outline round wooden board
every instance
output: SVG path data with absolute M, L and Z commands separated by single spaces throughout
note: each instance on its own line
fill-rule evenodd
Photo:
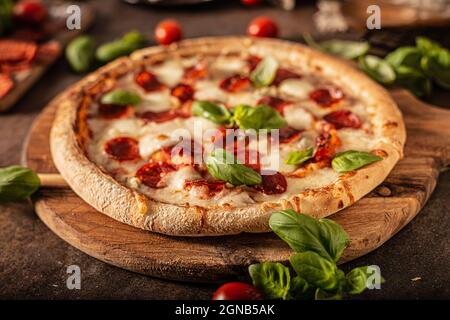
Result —
M 144 231 L 118 222 L 98 212 L 82 200 L 70 188 L 43 188 L 34 198 L 36 212 L 44 223 L 61 238 L 82 251 L 105 262 L 136 272 L 158 277 L 186 281 L 209 282 L 244 275 L 249 264 L 264 261 L 286 261 L 292 253 L 291 249 L 273 234 L 244 234 L 231 236 L 191 238 L 183 237 L 172 237 Z M 361 256 L 380 246 L 408 223 L 420 210 L 434 189 L 440 168 L 450 163 L 450 112 L 422 103 L 403 90 L 396 90 L 391 93 L 403 111 L 408 131 L 408 139 L 405 158 L 400 161 L 384 183 L 371 193 L 350 207 L 330 217 L 343 226 L 350 236 L 351 242 L 345 252 L 341 263 Z M 57 172 L 53 164 L 49 148 L 49 133 L 55 110 L 55 105 L 49 105 L 36 120 L 31 129 L 23 154 L 23 162 L 31 168 L 41 173 L 53 173 Z

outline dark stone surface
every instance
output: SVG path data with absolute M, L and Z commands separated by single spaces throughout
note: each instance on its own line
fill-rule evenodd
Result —
M 0 299 L 183 299 L 210 299 L 216 285 L 189 284 L 156 279 L 132 273 L 103 263 L 71 247 L 51 232 L 36 216 L 30 203 L 0 204 Z M 343 266 L 346 270 L 359 265 L 374 264 L 379 266 L 386 281 L 381 290 L 370 291 L 359 297 L 369 299 L 450 299 L 450 278 L 448 274 L 450 267 L 450 206 L 449 202 L 450 186 L 450 171 L 441 175 L 437 188 L 422 212 L 408 225 L 387 243 L 374 252 Z M 182 23 L 186 37 L 244 33 L 248 20 L 255 15 L 267 14 L 278 19 L 284 37 L 294 37 L 305 31 L 313 31 L 311 17 L 314 10 L 312 6 L 304 6 L 291 13 L 267 7 L 247 10 L 229 4 L 223 8 L 211 7 L 186 11 L 172 11 L 133 7 L 117 1 L 91 1 L 98 10 L 98 18 L 91 32 L 99 42 L 109 40 L 131 29 L 137 29 L 150 35 L 158 20 L 168 17 L 175 17 Z M 10 112 L 0 115 L 0 167 L 19 163 L 22 145 L 31 122 L 51 98 L 79 78 L 68 71 L 66 63 L 61 58 L 43 78 Z M 80 266 L 82 274 L 81 290 L 70 290 L 66 289 L 67 267 L 74 264 Z M 449 104 L 448 97 L 435 98 L 434 102 L 444 105 Z M 422 277 L 417 281 L 410 280 L 417 277 Z

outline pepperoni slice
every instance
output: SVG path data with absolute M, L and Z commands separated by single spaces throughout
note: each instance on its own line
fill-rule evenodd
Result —
M 164 162 L 152 162 L 146 164 L 139 169 L 136 174 L 136 177 L 145 185 L 152 188 L 157 188 L 161 187 L 160 182 L 161 180 L 166 174 L 176 170 L 174 166 L 168 163 Z
M 282 114 L 283 114 L 284 110 L 284 108 L 291 104 L 291 102 L 283 100 L 283 99 L 277 97 L 269 96 L 264 96 L 256 103 L 259 105 L 268 105 L 275 109 Z
M 275 174 L 267 175 L 262 175 L 262 182 L 261 184 L 254 187 L 257 190 L 262 192 L 267 195 L 280 194 L 285 192 L 287 188 L 287 181 L 285 177 L 280 173 L 278 172 L 273 173 Z
M 134 160 L 140 158 L 139 151 L 139 145 L 138 141 L 132 138 L 126 137 L 118 137 L 120 138 L 115 138 L 108 141 L 105 145 L 105 152 L 112 158 L 119 161 L 127 161 Z
M 262 58 L 254 55 L 250 55 L 247 59 L 247 62 L 249 66 L 251 72 L 252 71 L 253 71 L 260 62 L 261 62 Z
M 56 41 L 51 41 L 46 43 L 39 46 L 36 57 L 36 60 L 42 63 L 46 64 L 50 64 L 54 62 L 59 56 L 61 52 L 61 45 Z
M 341 101 L 344 97 L 344 93 L 338 88 L 333 87 L 331 88 L 323 88 L 317 89 L 311 92 L 310 94 L 310 98 L 322 107 L 329 107 Z
M 204 78 L 208 75 L 208 65 L 206 61 L 202 61 L 190 67 L 185 69 L 183 77 L 183 82 L 191 83 L 199 79 Z
M 194 93 L 194 89 L 189 85 L 185 84 L 178 84 L 178 85 L 174 87 L 171 91 L 171 95 L 179 99 L 179 101 L 183 103 L 188 101 L 193 100 Z
M 12 40 L 6 39 L 8 40 L 0 40 L 0 63 L 6 63 L 31 62 L 35 57 L 38 49 L 37 45 L 33 42 L 17 40 Z
M 146 71 L 141 71 L 135 78 L 135 82 L 142 88 L 147 92 L 152 92 L 161 90 L 165 88 L 165 87 L 158 79 L 153 73 Z
M 155 112 L 147 111 L 143 113 L 137 116 L 149 122 L 162 123 L 171 120 L 172 120 L 178 117 L 178 115 L 175 111 L 171 110 L 167 111 L 161 112 Z
M 279 68 L 276 73 L 275 79 L 274 79 L 273 83 L 274 85 L 278 85 L 283 81 L 289 79 L 298 79 L 302 77 L 298 74 L 294 72 L 287 69 L 281 68 Z
M 353 128 L 357 129 L 361 127 L 362 123 L 361 119 L 355 114 L 349 110 L 336 110 L 338 111 L 331 112 L 324 116 L 324 120 L 334 125 L 336 129 L 347 128 Z
M 279 143 L 289 143 L 295 140 L 300 136 L 301 133 L 302 132 L 291 127 L 285 127 L 280 129 L 279 130 Z
M 180 108 L 176 109 L 176 114 L 180 117 L 184 118 L 188 118 L 192 116 L 191 110 L 192 108 L 192 101 L 188 101 L 184 103 L 183 104 Z
M 183 139 L 183 140 L 171 148 L 170 154 L 172 159 L 176 157 L 179 157 L 183 159 L 182 161 L 184 164 L 188 164 L 201 163 L 202 161 L 203 149 L 202 145 L 191 139 Z
M 210 197 L 211 196 L 221 191 L 225 186 L 225 182 L 223 181 L 209 181 L 205 179 L 201 179 L 197 180 L 187 181 L 186 180 L 185 185 L 186 190 L 190 190 L 194 187 L 207 187 L 209 192 L 208 192 Z
M 98 113 L 101 118 L 108 119 L 115 119 L 122 118 L 130 116 L 133 112 L 133 108 L 132 107 L 128 105 L 108 104 L 100 104 L 98 108 Z
M 236 92 L 244 90 L 249 87 L 251 83 L 249 78 L 237 74 L 224 79 L 220 82 L 219 87 L 223 90 L 227 91 L 228 92 Z
M 6 96 L 11 90 L 14 86 L 14 83 L 10 76 L 5 74 L 0 74 L 0 99 Z
M 314 161 L 319 162 L 325 160 L 330 160 L 335 154 L 337 149 L 341 144 L 335 130 L 331 130 L 328 132 L 324 132 L 319 135 L 316 140 L 316 151 L 314 155 Z

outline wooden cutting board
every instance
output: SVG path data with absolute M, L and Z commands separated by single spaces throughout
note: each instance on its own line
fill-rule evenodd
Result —
M 244 234 L 231 236 L 191 238 L 183 237 L 172 237 L 144 231 L 118 222 L 98 212 L 82 200 L 69 188 L 48 189 L 43 188 L 33 197 L 37 214 L 46 225 L 61 238 L 82 251 L 107 263 L 136 272 L 158 277 L 186 281 L 217 281 L 246 274 L 246 267 L 250 264 L 263 261 L 286 261 L 292 253 L 291 249 L 273 234 Z M 426 202 L 435 187 L 440 170 L 450 163 L 450 111 L 424 104 L 402 88 L 391 92 L 401 109 L 405 118 L 408 134 L 405 158 L 398 163 L 385 182 L 368 195 L 350 207 L 330 217 L 343 226 L 350 236 L 351 242 L 345 252 L 341 262 L 349 261 L 376 249 L 395 234 L 413 219 Z M 49 150 L 49 132 L 54 116 L 55 106 L 50 104 L 36 120 L 30 131 L 23 153 L 24 164 L 41 173 L 56 173 Z

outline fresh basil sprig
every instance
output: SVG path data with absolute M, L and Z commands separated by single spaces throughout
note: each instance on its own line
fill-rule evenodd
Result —
M 101 101 L 104 104 L 131 105 L 138 105 L 141 101 L 141 97 L 137 94 L 133 92 L 121 89 L 118 89 L 113 91 L 109 92 L 102 96 Z
M 192 105 L 192 114 L 196 116 L 203 117 L 215 123 L 220 124 L 229 124 L 232 120 L 232 115 L 228 109 L 224 106 L 207 101 L 194 101 Z
M 278 129 L 286 126 L 286 122 L 278 111 L 271 107 L 266 105 L 260 105 L 256 107 L 252 107 L 247 105 L 242 104 L 235 107 L 233 119 L 240 128 L 245 130 L 248 129 Z
M 9 166 L 11 167 L 0 168 L 0 201 L 13 201 L 22 200 L 28 197 L 35 192 L 39 188 L 40 184 L 39 178 L 35 172 L 30 169 L 18 166 Z
M 394 70 L 391 65 L 382 59 L 372 55 L 367 55 L 359 58 L 359 66 L 365 73 L 378 82 L 387 85 L 394 83 L 396 79 L 396 74 Z
M 93 38 L 89 36 L 84 35 L 76 38 L 70 42 L 65 51 L 66 57 L 71 67 L 75 72 L 80 73 L 86 72 L 90 69 L 93 64 L 95 57 L 95 42 Z
M 136 31 L 131 31 L 122 36 L 122 38 L 104 44 L 98 47 L 96 51 L 95 55 L 98 61 L 105 63 L 113 60 L 121 56 L 124 56 L 129 54 L 136 50 L 145 46 L 147 42 L 144 36 L 140 33 Z
M 370 48 L 369 42 L 363 41 L 336 40 L 329 40 L 318 43 L 308 34 L 304 34 L 303 37 L 306 43 L 310 46 L 321 51 L 347 59 L 351 60 L 357 58 L 366 54 Z
M 215 178 L 230 183 L 235 186 L 240 185 L 249 185 L 247 186 L 257 185 L 262 183 L 262 178 L 260 174 L 254 170 L 242 164 L 238 163 L 234 156 L 223 149 L 215 149 L 214 151 L 204 160 L 209 173 Z
M 336 154 L 332 161 L 332 167 L 335 171 L 339 173 L 343 173 L 358 169 L 374 162 L 382 160 L 383 158 L 379 156 L 375 155 L 371 153 L 359 151 L 350 150 Z
M 442 49 L 441 45 L 434 41 L 426 37 L 420 36 L 416 38 L 416 47 L 421 51 L 423 55 L 427 55 L 428 54 L 436 49 Z
M 397 68 L 402 65 L 411 67 L 416 68 L 420 68 L 420 61 L 422 57 L 422 53 L 420 49 L 410 46 L 404 46 L 406 47 L 401 47 L 388 54 L 385 58 L 385 61 L 389 63 L 393 68 Z
M 285 161 L 286 164 L 297 165 L 299 165 L 312 158 L 314 149 L 312 147 L 303 150 L 297 151 L 293 151 L 289 153 L 287 158 Z
M 277 61 L 272 57 L 268 56 L 261 60 L 258 64 L 254 70 L 250 73 L 250 79 L 255 87 L 260 88 L 258 87 L 263 87 L 271 85 L 275 78 L 277 70 L 279 65 Z
M 429 96 L 432 90 L 432 83 L 430 79 L 426 77 L 426 75 L 419 69 L 414 68 L 402 65 L 396 68 L 397 78 L 397 83 L 410 91 L 418 97 Z
M 338 268 L 336 263 L 349 241 L 348 236 L 340 225 L 328 219 L 317 219 L 299 214 L 291 209 L 272 213 L 269 224 L 273 231 L 291 246 L 296 253 L 288 260 L 297 275 L 288 274 L 289 268 L 278 263 L 269 262 L 254 264 L 249 267 L 249 272 L 255 286 L 269 298 L 274 299 L 305 299 L 328 300 L 342 299 L 344 296 L 358 294 L 365 290 L 369 274 L 374 275 L 377 270 L 366 267 L 355 268 L 346 274 Z M 383 282 L 380 274 L 376 276 Z
M 450 89 L 450 54 L 449 50 L 445 49 L 433 49 L 426 55 L 421 59 L 420 65 L 424 73 L 436 82 L 440 86 L 445 89 Z

